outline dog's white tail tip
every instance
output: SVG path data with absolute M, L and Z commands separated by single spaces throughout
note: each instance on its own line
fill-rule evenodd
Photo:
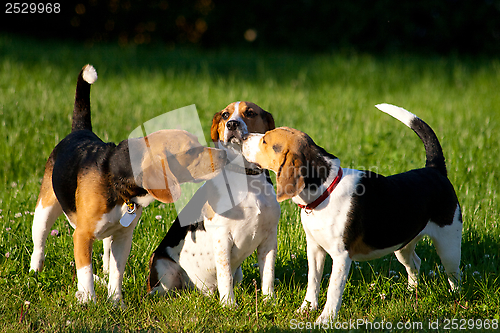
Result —
M 374 105 L 380 110 L 388 114 L 397 119 L 406 125 L 411 128 L 411 123 L 414 119 L 419 117 L 408 111 L 403 108 L 393 105 L 385 103 Z
M 82 77 L 87 83 L 92 84 L 97 80 L 98 76 L 97 77 L 97 72 L 93 66 L 89 64 L 87 65 L 86 65 L 83 71 Z

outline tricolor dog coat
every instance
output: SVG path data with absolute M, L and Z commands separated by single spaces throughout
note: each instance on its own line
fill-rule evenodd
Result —
M 280 207 L 276 199 L 276 195 L 268 173 L 244 161 L 245 165 L 239 167 L 233 164 L 228 164 L 219 175 L 206 183 L 199 189 L 174 222 L 167 234 L 150 259 L 150 273 L 148 279 L 148 290 L 152 293 L 165 293 L 171 290 L 195 287 L 207 295 L 218 289 L 221 303 L 225 305 L 236 304 L 233 289 L 234 282 L 242 279 L 241 263 L 256 250 L 262 282 L 262 293 L 268 297 L 274 297 L 274 268 L 277 245 L 277 227 L 280 215 Z M 242 138 L 250 133 L 263 133 L 275 127 L 272 115 L 253 103 L 236 101 L 214 115 L 211 130 L 212 141 L 227 152 L 229 161 L 238 158 Z
M 374 259 L 394 252 L 397 258 L 407 269 L 409 287 L 417 286 L 420 259 L 415 252 L 416 243 L 426 234 L 431 238 L 448 276 L 449 282 L 453 290 L 457 290 L 460 279 L 459 267 L 461 250 L 462 217 L 458 200 L 453 187 L 448 178 L 442 148 L 433 130 L 424 121 L 402 108 L 382 103 L 378 108 L 398 119 L 415 131 L 424 143 L 426 154 L 426 167 L 386 177 L 373 172 L 341 168 L 339 159 L 314 143 L 312 139 L 304 133 L 290 128 L 278 128 L 265 134 L 250 134 L 243 143 L 243 154 L 248 161 L 277 172 L 277 200 L 282 201 L 290 198 L 302 208 L 301 219 L 306 234 L 308 265 L 308 287 L 301 310 L 318 308 L 318 296 L 326 253 L 333 257 L 332 269 L 325 307 L 317 320 L 324 323 L 334 319 L 340 308 L 343 293 L 351 262 Z
M 122 283 L 125 266 L 131 247 L 133 231 L 141 215 L 142 209 L 155 199 L 167 203 L 175 201 L 180 195 L 180 183 L 205 180 L 215 176 L 226 163 L 226 154 L 223 150 L 202 147 L 195 136 L 183 130 L 161 130 L 142 138 L 125 140 L 116 145 L 112 143 L 105 143 L 92 132 L 90 112 L 90 86 L 98 78 L 93 66 L 86 65 L 78 76 L 71 133 L 56 146 L 48 158 L 33 221 L 32 233 L 34 248 L 31 260 L 31 270 L 39 271 L 43 268 L 45 243 L 51 227 L 59 215 L 64 213 L 74 229 L 74 252 L 78 283 L 77 297 L 80 302 L 95 301 L 93 269 L 91 259 L 94 239 L 104 239 L 104 272 L 109 273 L 108 296 L 113 302 L 122 306 Z M 130 147 L 135 149 L 133 153 L 141 171 L 135 175 L 131 163 Z

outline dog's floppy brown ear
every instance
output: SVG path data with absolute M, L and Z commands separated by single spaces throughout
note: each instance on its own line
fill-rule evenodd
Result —
M 264 120 L 267 125 L 266 131 L 269 131 L 275 129 L 275 122 L 273 117 L 272 114 L 264 110 L 264 112 L 262 116 Z
M 282 156 L 284 156 L 284 160 L 281 164 L 281 166 L 277 175 L 277 201 L 280 202 L 298 195 L 305 187 L 305 182 L 303 174 L 305 166 L 304 163 L 304 159 L 296 154 L 288 152 Z
M 148 191 L 155 199 L 165 203 L 172 203 L 179 199 L 181 192 L 181 188 L 176 178 L 171 171 L 166 158 L 151 154 L 146 154 L 142 164 L 143 175 L 142 182 L 142 187 Z
M 211 138 L 213 142 L 215 142 L 219 141 L 219 124 L 221 120 L 222 114 L 223 111 L 219 111 L 221 112 L 216 113 L 213 118 L 211 128 Z

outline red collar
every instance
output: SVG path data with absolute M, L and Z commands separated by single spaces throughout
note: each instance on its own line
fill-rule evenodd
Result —
M 334 180 L 333 181 L 329 186 L 316 200 L 311 203 L 306 205 L 298 204 L 299 207 L 303 209 L 309 210 L 313 210 L 314 209 L 324 201 L 333 191 L 341 180 L 343 173 L 342 168 L 339 167 L 338 173 Z

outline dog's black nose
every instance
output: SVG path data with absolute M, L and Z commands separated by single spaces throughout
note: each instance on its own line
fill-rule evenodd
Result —
M 239 126 L 239 123 L 235 120 L 231 120 L 226 123 L 226 125 L 227 129 L 232 131 L 236 130 Z

